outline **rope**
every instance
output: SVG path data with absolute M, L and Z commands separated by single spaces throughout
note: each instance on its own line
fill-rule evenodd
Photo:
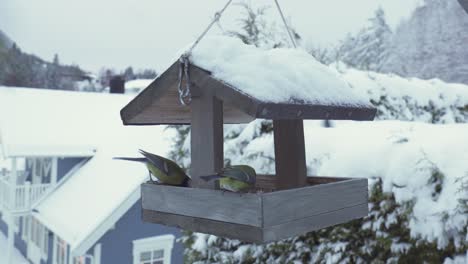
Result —
M 213 19 L 206 29 L 202 33 L 196 40 L 188 50 L 183 54 L 179 60 L 179 84 L 178 82 L 179 99 L 180 103 L 185 106 L 189 105 L 191 102 L 190 81 L 189 70 L 189 58 L 193 50 L 199 43 L 207 33 L 211 29 L 214 24 L 218 23 L 221 17 L 224 12 L 232 2 L 234 0 L 229 0 L 225 5 L 220 11 L 216 12 Z M 183 86 L 183 81 L 185 78 L 185 86 Z
M 199 43 L 204 37 L 214 24 L 218 23 L 218 26 L 222 29 L 220 25 L 219 26 L 219 21 L 222 15 L 232 2 L 234 0 L 229 0 L 225 5 L 220 11 L 216 12 L 214 17 L 212 21 L 187 51 L 183 54 L 179 60 L 179 81 L 178 85 L 179 99 L 180 103 L 185 106 L 189 105 L 191 102 L 190 82 L 189 69 L 189 58 L 193 50 Z M 293 36 L 284 16 L 284 15 L 280 6 L 278 0 L 274 0 L 292 44 L 295 49 L 297 46 Z M 185 86 L 182 84 L 185 78 Z
M 278 0 L 274 0 L 274 1 L 276 4 L 278 10 L 283 21 L 285 27 L 290 38 L 292 44 L 294 48 L 297 48 L 297 46 L 290 29 L 283 14 L 282 10 L 279 4 Z
M 222 15 L 225 10 L 226 10 L 233 0 L 228 0 L 228 1 L 225 5 L 220 11 L 216 12 L 213 20 L 192 45 L 185 54 L 190 55 L 192 51 L 198 44 L 201 40 L 216 22 L 218 22 Z

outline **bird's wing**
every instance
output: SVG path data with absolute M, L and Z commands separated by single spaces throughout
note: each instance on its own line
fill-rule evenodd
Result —
M 256 173 L 254 169 L 249 166 L 245 165 L 235 165 L 228 167 L 224 168 L 221 174 L 223 176 L 227 177 L 244 182 L 251 184 L 255 184 L 256 180 Z
M 140 153 L 145 157 L 147 161 L 163 172 L 167 175 L 169 175 L 169 172 L 168 165 L 165 158 L 162 157 L 145 151 L 140 149 Z
M 141 162 L 145 163 L 146 162 L 146 158 L 138 158 L 122 157 L 113 157 L 113 159 L 121 160 L 132 161 Z

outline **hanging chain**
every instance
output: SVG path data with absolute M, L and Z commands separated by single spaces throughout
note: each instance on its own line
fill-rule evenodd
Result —
M 281 8 L 279 4 L 278 0 L 274 0 L 276 4 L 278 10 L 283 21 L 285 27 L 290 38 L 292 44 L 294 48 L 297 48 L 297 46 L 293 36 L 284 16 Z
M 212 27 L 214 24 L 218 23 L 221 17 L 224 12 L 232 2 L 234 0 L 229 0 L 225 5 L 220 11 L 216 12 L 213 19 L 206 29 L 202 33 L 196 40 L 188 50 L 183 54 L 179 60 L 179 85 L 178 83 L 179 99 L 180 103 L 185 106 L 189 105 L 191 102 L 190 80 L 189 71 L 189 65 L 190 63 L 189 58 L 193 50 L 203 38 Z M 185 78 L 185 86 L 182 84 Z

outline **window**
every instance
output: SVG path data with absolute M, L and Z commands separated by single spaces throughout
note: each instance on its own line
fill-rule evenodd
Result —
M 30 221 L 30 241 L 35 244 L 36 247 L 38 247 L 43 255 L 47 255 L 48 253 L 48 232 L 47 228 L 34 218 L 31 218 Z
M 46 257 L 48 254 L 48 243 L 49 245 L 48 234 L 49 232 L 47 228 L 34 218 L 30 216 L 24 216 L 22 220 L 22 238 L 25 242 L 33 244 L 35 247 L 39 248 L 43 256 Z
M 139 263 L 142 264 L 164 264 L 164 250 L 162 249 L 158 249 L 160 250 L 149 251 L 145 251 L 140 253 L 140 259 Z
M 22 226 L 22 239 L 26 242 L 29 236 L 29 230 L 30 216 L 25 216 L 23 217 Z
M 72 263 L 77 264 L 85 264 L 85 258 L 82 256 L 78 257 L 76 257 L 74 258 L 74 262 Z
M 175 237 L 172 235 L 162 235 L 133 241 L 133 256 L 134 260 L 133 264 L 167 264 L 171 263 L 171 255 Z
M 56 262 L 54 263 L 60 264 L 64 264 L 68 263 L 68 259 L 67 244 L 65 241 L 57 237 L 56 238 Z

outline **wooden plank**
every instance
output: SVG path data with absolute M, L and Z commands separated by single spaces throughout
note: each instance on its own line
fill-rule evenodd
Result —
M 200 218 L 196 218 L 173 214 L 159 212 L 142 209 L 142 217 L 143 221 L 177 227 L 183 229 L 198 232 L 212 234 L 222 237 L 227 237 L 233 239 L 239 239 L 246 242 L 257 243 L 262 243 L 263 232 L 261 228 L 252 226 L 229 223 L 211 220 Z
M 190 69 L 190 73 L 195 84 L 200 87 L 204 89 L 210 89 L 214 94 L 218 98 L 225 104 L 234 106 L 246 114 L 251 116 L 252 120 L 255 119 L 255 114 L 256 114 L 259 101 L 252 97 L 241 92 L 237 89 L 222 81 L 212 77 L 210 72 L 203 69 L 195 65 L 191 65 Z
M 175 62 L 163 73 L 151 83 L 149 87 L 148 87 L 138 95 L 123 108 L 120 113 L 124 125 L 130 125 L 134 123 L 133 119 L 137 118 L 139 114 L 152 105 L 154 99 L 160 97 L 176 83 L 178 79 L 179 63 Z
M 276 179 L 275 175 L 267 175 L 257 174 L 256 186 L 257 188 L 262 190 L 271 191 L 276 190 Z M 330 177 L 308 176 L 307 179 L 307 184 L 310 185 L 326 184 L 336 182 L 344 181 L 346 180 L 350 180 L 351 178 Z
M 162 94 L 158 94 L 156 99 L 131 120 L 132 124 L 190 124 L 191 120 L 191 107 L 184 106 L 180 104 L 178 91 L 176 83 L 174 84 Z M 235 106 L 231 105 L 228 103 L 223 103 L 223 113 L 225 123 L 231 123 L 235 124 L 242 123 L 247 123 L 253 120 L 254 118 L 244 113 Z
M 315 176 L 308 176 L 308 184 L 311 185 L 326 184 L 330 183 L 343 181 L 348 180 L 352 179 L 351 178 L 339 177 L 333 177 Z
M 305 186 L 307 179 L 306 161 L 304 139 L 303 120 L 274 120 L 273 123 L 274 135 L 275 155 L 276 181 L 277 189 L 290 189 Z
M 192 107 L 191 124 L 191 161 L 190 174 L 192 177 L 192 183 L 195 188 L 204 188 L 215 189 L 215 181 L 207 182 L 201 179 L 200 176 L 214 174 L 220 171 L 224 165 L 224 151 L 223 146 L 224 142 L 223 133 L 223 106 L 222 101 L 218 100 L 209 90 L 204 90 L 200 96 L 192 98 L 191 109 Z
M 262 240 L 265 242 L 275 241 L 293 236 L 304 234 L 308 232 L 317 230 L 338 224 L 345 223 L 349 221 L 367 216 L 368 212 L 368 204 L 366 203 L 354 206 L 340 209 L 340 210 L 329 212 L 322 214 L 300 219 L 282 224 L 264 228 L 264 236 Z
M 367 203 L 368 195 L 367 179 L 354 179 L 345 181 L 318 185 L 290 190 L 279 191 L 263 194 L 263 223 L 265 227 L 272 226 L 293 221 L 312 216 L 342 209 L 348 207 L 355 206 L 359 204 Z
M 176 187 L 144 183 L 141 188 L 142 194 L 142 205 L 143 209 L 188 216 L 208 219 L 233 223 L 260 227 L 262 225 L 261 212 L 261 200 L 260 195 L 248 193 L 244 194 L 205 189 Z
M 336 120 L 345 120 L 368 121 L 373 120 L 376 114 L 376 108 L 362 107 L 339 106 L 323 105 L 299 104 L 271 103 L 262 103 L 258 105 L 257 112 L 255 115 L 256 118 L 286 120 L 308 119 L 323 120 L 321 119 Z

